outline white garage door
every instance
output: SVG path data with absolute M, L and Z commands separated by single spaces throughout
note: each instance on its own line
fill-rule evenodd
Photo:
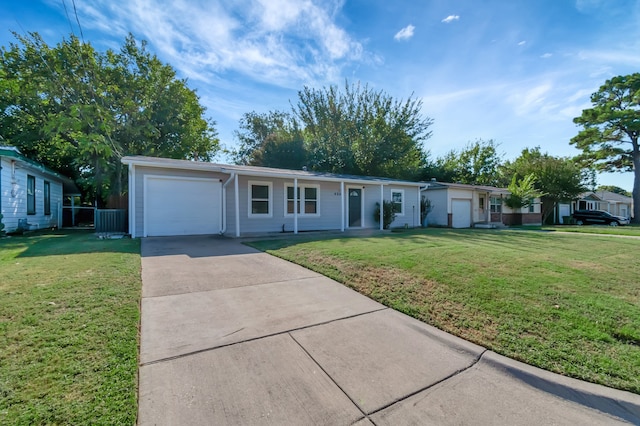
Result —
M 144 200 L 145 218 L 145 236 L 195 235 L 200 234 L 215 234 L 221 231 L 221 189 L 222 185 L 219 180 L 213 179 L 170 177 L 155 177 L 147 176 L 145 182 Z
M 471 227 L 471 200 L 452 200 L 452 228 L 467 228 Z

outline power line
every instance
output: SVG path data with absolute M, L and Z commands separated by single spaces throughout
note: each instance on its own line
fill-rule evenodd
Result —
M 75 1 L 76 0 L 72 0 L 72 2 L 76 19 L 79 29 L 81 37 L 83 44 L 85 43 L 84 38 L 83 31 L 80 23 L 76 6 Z

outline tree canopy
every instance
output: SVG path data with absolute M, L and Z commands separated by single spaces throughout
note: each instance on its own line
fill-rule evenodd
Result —
M 634 171 L 633 197 L 634 201 L 634 222 L 640 223 L 640 147 L 638 143 L 638 138 L 640 134 L 640 72 L 624 76 L 618 76 L 606 81 L 591 97 L 592 107 L 582 111 L 581 116 L 574 118 L 574 122 L 584 128 L 570 142 L 583 151 L 579 159 L 589 163 L 592 167 L 602 171 Z
M 423 179 L 427 180 L 433 177 L 440 181 L 455 182 L 459 182 L 465 184 L 499 186 L 507 184 L 501 174 L 502 154 L 498 152 L 498 144 L 491 140 L 486 141 L 479 139 L 473 142 L 469 142 L 462 150 L 451 150 L 442 157 L 436 159 L 434 164 L 433 164 L 425 170 L 428 176 L 423 176 Z
M 530 179 L 535 190 L 542 195 L 542 209 L 543 223 L 549 218 L 558 202 L 573 200 L 586 190 L 586 183 L 589 177 L 588 172 L 571 158 L 553 156 L 547 153 L 542 153 L 539 147 L 532 149 L 527 148 L 522 151 L 520 156 L 513 161 L 509 161 L 504 164 L 504 176 L 510 176 L 517 181 L 524 179 Z
M 406 100 L 397 100 L 382 91 L 375 91 L 366 86 L 346 82 L 344 89 L 333 86 L 321 89 L 305 88 L 298 93 L 298 100 L 291 113 L 275 111 L 265 114 L 249 113 L 244 115 L 240 121 L 240 130 L 235 133 L 240 145 L 232 155 L 238 164 L 251 164 L 272 167 L 284 167 L 299 168 L 304 164 L 311 170 L 360 175 L 370 175 L 396 178 L 415 179 L 424 165 L 426 156 L 422 145 L 431 134 L 429 130 L 432 120 L 421 115 L 421 102 L 410 97 Z M 282 153 L 288 153 L 290 161 L 278 160 Z
M 272 111 L 262 114 L 254 112 L 245 113 L 240 120 L 239 129 L 234 133 L 240 144 L 232 154 L 236 164 L 251 165 L 279 168 L 300 169 L 307 164 L 307 153 L 302 132 L 300 130 L 296 121 L 290 114 L 278 111 Z
M 144 155 L 209 161 L 219 148 L 214 123 L 204 118 L 205 110 L 195 92 L 187 87 L 185 80 L 178 79 L 174 69 L 147 51 L 145 42 L 138 43 L 130 34 L 119 51 L 98 52 L 90 45 L 73 36 L 50 48 L 36 32 L 25 36 L 14 34 L 17 42 L 0 49 L 0 133 L 5 141 L 17 147 L 26 155 L 74 179 L 101 204 L 111 194 L 122 194 L 126 182 L 120 159 L 125 155 Z
M 597 187 L 595 191 L 607 191 L 622 195 L 629 197 L 633 196 L 632 195 L 631 193 L 623 188 L 613 185 L 601 185 Z

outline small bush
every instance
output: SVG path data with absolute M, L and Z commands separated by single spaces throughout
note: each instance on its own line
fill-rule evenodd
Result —
M 394 208 L 394 204 L 390 201 L 383 201 L 383 229 L 388 229 L 391 224 L 396 218 L 396 213 Z M 374 219 L 376 223 L 380 223 L 380 204 L 376 202 L 376 207 L 374 211 Z

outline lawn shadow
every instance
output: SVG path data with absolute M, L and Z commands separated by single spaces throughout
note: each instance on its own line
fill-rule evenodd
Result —
M 139 242 L 130 238 L 116 239 L 99 239 L 93 231 L 81 230 L 54 230 L 52 231 L 42 231 L 21 235 L 14 235 L 0 240 L 0 250 L 18 251 L 17 258 L 96 253 L 140 253 Z

